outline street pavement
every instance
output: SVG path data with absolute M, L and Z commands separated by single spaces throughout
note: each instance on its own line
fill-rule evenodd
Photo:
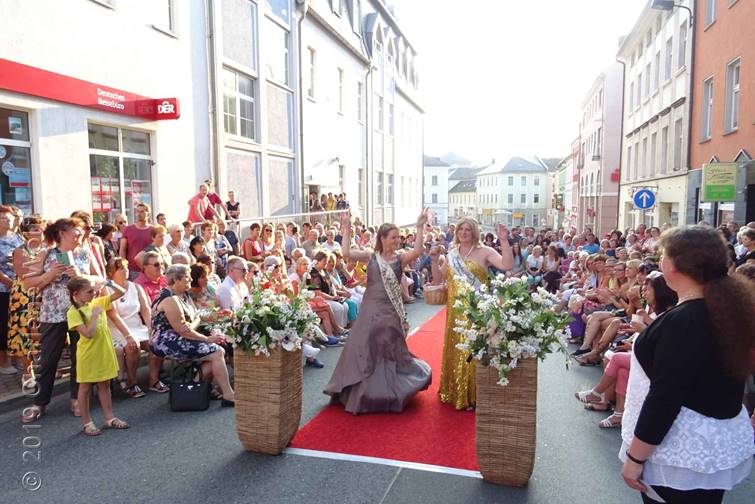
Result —
M 599 369 L 574 366 L 566 371 L 562 355 L 552 355 L 539 368 L 537 451 L 533 477 L 526 489 L 494 486 L 479 479 L 364 463 L 328 460 L 288 454 L 273 457 L 244 452 L 235 434 L 233 409 L 221 409 L 216 401 L 208 411 L 195 413 L 171 413 L 165 395 L 149 394 L 143 399 L 116 398 L 115 413 L 133 425 L 128 431 L 104 431 L 100 437 L 88 438 L 79 433 L 81 422 L 68 413 L 66 395 L 55 396 L 48 414 L 33 427 L 21 427 L 19 403 L 0 404 L 0 503 L 132 503 L 151 502 L 352 504 L 491 503 L 556 503 L 587 502 L 620 504 L 640 502 L 640 497 L 625 486 L 619 475 L 620 465 L 616 455 L 620 445 L 619 430 L 600 430 L 596 424 L 605 414 L 585 411 L 573 397 L 573 392 L 591 386 L 599 377 Z M 341 349 L 325 349 L 321 354 L 325 369 L 305 369 L 302 425 L 329 402 L 322 390 L 336 362 Z M 755 492 L 755 474 L 727 495 L 726 503 L 752 503 Z M 408 306 L 409 321 L 414 328 L 436 313 L 438 308 L 420 303 Z M 94 409 L 94 418 L 101 423 L 101 411 Z M 38 490 L 24 489 L 38 485 Z

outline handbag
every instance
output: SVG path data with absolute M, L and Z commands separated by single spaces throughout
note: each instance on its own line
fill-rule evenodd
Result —
M 171 375 L 171 382 L 169 395 L 169 399 L 171 411 L 203 411 L 208 409 L 210 404 L 210 392 L 211 384 L 203 379 L 203 374 L 200 366 L 196 363 L 192 362 L 184 366 L 178 365 L 174 366 Z M 177 377 L 177 369 L 183 369 L 183 377 Z M 195 375 L 198 375 L 198 381 L 193 380 Z

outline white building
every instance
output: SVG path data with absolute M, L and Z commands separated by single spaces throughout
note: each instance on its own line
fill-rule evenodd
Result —
M 550 179 L 548 175 L 548 166 L 538 158 L 528 159 L 514 157 L 504 164 L 493 164 L 477 173 L 477 211 L 478 219 L 482 224 L 490 226 L 501 223 L 511 226 L 532 226 L 538 228 L 545 225 L 550 204 Z
M 687 199 L 689 96 L 692 30 L 687 10 L 678 8 L 668 12 L 651 9 L 649 2 L 620 48 L 617 57 L 625 64 L 624 93 L 623 145 L 619 199 L 619 227 L 633 227 L 642 222 L 649 226 L 674 225 L 682 223 Z M 647 211 L 637 210 L 633 204 L 633 193 L 646 187 L 655 193 L 656 205 Z M 691 6 L 690 0 L 682 0 L 681 5 Z
M 63 217 L 80 208 L 94 211 L 96 220 L 112 220 L 115 212 L 125 212 L 131 220 L 134 200 L 151 203 L 154 213 L 165 212 L 172 223 L 186 218 L 188 199 L 196 190 L 198 181 L 211 176 L 207 86 L 206 42 L 204 2 L 186 2 L 177 10 L 174 2 L 91 0 L 69 2 L 0 0 L 3 23 L 0 32 L 0 119 L 7 127 L 0 126 L 1 163 L 13 165 L 12 175 L 0 174 L 2 203 L 19 205 L 26 212 L 40 212 L 47 218 Z
M 424 156 L 424 175 L 423 198 L 423 206 L 429 208 L 433 215 L 433 223 L 439 225 L 445 225 L 449 223 L 448 217 L 449 205 L 449 165 L 439 158 L 435 157 Z
M 618 193 L 621 155 L 623 82 L 623 64 L 615 62 L 597 77 L 582 104 L 582 119 L 580 123 L 581 157 L 578 165 L 581 190 L 579 196 L 579 219 L 578 228 L 590 227 L 597 235 L 601 236 L 616 228 L 618 215 Z
M 483 170 L 485 166 L 479 167 L 461 166 L 456 168 L 450 167 L 448 178 L 448 218 L 452 222 L 461 217 L 466 216 L 477 218 L 476 174 Z

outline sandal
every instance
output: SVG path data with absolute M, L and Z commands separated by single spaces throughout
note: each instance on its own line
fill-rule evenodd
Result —
M 129 428 L 130 426 L 128 423 L 116 417 L 112 418 L 112 419 L 105 421 L 103 428 L 118 430 L 124 430 Z
M 579 355 L 574 357 L 574 360 L 578 362 L 582 366 L 596 366 L 600 364 L 600 358 L 596 361 L 590 360 L 590 354 Z
M 90 436 L 97 436 L 101 434 L 101 430 L 96 427 L 93 421 L 91 421 L 87 423 L 82 427 L 82 431 L 85 435 Z
M 21 419 L 22 423 L 29 423 L 37 421 L 40 417 L 44 416 L 45 412 L 45 408 L 40 406 L 33 406 L 28 408 L 24 409 Z
M 622 420 L 623 412 L 614 412 L 613 414 L 606 418 L 600 421 L 598 425 L 601 428 L 609 429 L 614 428 L 620 428 L 622 425 Z
M 584 409 L 590 411 L 596 411 L 607 412 L 612 410 L 612 405 L 608 402 L 597 402 L 593 403 L 588 403 L 584 405 Z
M 575 392 L 574 396 L 582 403 L 601 403 L 606 402 L 603 394 L 597 393 L 592 389 L 583 391 Z M 590 396 L 598 397 L 598 400 L 590 400 Z
M 146 395 L 142 389 L 136 384 L 133 385 L 124 389 L 124 393 L 130 397 L 133 398 L 140 398 L 145 396 Z
M 164 384 L 161 380 L 159 380 L 153 384 L 149 387 L 149 390 L 154 392 L 161 393 L 166 393 L 170 391 L 169 387 Z

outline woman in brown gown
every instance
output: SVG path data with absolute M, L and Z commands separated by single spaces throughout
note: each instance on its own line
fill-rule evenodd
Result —
M 343 404 L 348 412 L 355 414 L 374 412 L 401 412 L 416 393 L 429 387 L 432 373 L 429 365 L 409 352 L 405 339 L 408 328 L 400 288 L 400 276 L 405 265 L 417 259 L 422 252 L 422 231 L 428 215 L 425 208 L 417 220 L 417 233 L 414 250 L 397 254 L 400 243 L 398 228 L 392 224 L 383 224 L 378 231 L 374 253 L 365 251 L 350 250 L 351 236 L 351 216 L 347 211 L 341 215 L 343 256 L 367 263 L 367 287 L 358 317 L 351 331 L 330 381 L 323 392 L 331 396 L 332 402 Z

